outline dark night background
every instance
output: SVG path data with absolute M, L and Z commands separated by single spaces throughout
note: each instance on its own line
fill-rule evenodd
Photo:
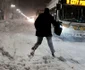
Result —
M 48 4 L 46 3 L 48 3 L 52 0 L 0 0 L 0 10 L 1 8 L 4 12 L 6 16 L 7 15 L 8 17 L 8 12 L 10 14 L 11 7 L 10 9 L 11 4 L 17 5 L 16 6 L 16 8 L 20 9 L 24 14 L 28 16 L 32 14 L 32 15 L 36 13 L 36 11 L 41 10 Z
M 29 15 L 36 12 L 37 10 L 41 10 L 46 6 L 49 1 L 52 1 L 50 0 L 13 0 L 14 4 L 23 11 L 26 15 Z M 28 13 L 29 13 L 30 14 L 28 14 Z

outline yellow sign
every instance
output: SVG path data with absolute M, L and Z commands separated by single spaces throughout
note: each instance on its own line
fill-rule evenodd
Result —
M 80 5 L 85 6 L 85 0 L 80 0 Z
M 85 6 L 85 0 L 66 0 L 66 3 L 70 5 L 76 5 Z

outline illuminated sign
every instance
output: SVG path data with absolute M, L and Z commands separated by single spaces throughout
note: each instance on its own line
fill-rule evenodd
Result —
M 70 5 L 76 5 L 85 6 L 85 0 L 66 0 L 66 3 Z

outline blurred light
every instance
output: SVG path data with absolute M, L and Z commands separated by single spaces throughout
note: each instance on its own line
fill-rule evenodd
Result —
M 17 13 L 18 12 L 28 20 L 28 22 L 34 23 L 34 20 L 35 22 L 33 15 L 32 17 L 28 17 L 23 13 L 22 13 L 20 9 L 16 9 Z
M 65 33 L 67 30 L 68 29 L 64 26 L 59 26 L 62 28 L 62 32 Z
M 62 27 L 64 26 L 60 25 L 61 28 L 64 28 Z
M 21 12 L 20 9 L 16 9 L 17 12 L 18 10 L 19 14 Z
M 60 25 L 61 28 L 64 29 L 67 27 Z
M 11 4 L 11 8 L 15 8 L 16 6 L 13 4 Z
M 36 22 L 35 21 L 35 20 L 32 16 L 32 18 L 27 17 L 27 20 L 32 23 Z

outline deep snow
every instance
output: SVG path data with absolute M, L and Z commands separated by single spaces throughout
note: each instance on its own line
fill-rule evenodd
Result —
M 69 37 L 68 38 L 68 34 L 65 38 L 64 32 L 59 38 L 59 36 L 53 35 L 53 41 L 54 47 L 56 51 L 55 53 L 56 57 L 54 58 L 52 57 L 48 46 L 45 37 L 42 43 L 38 49 L 36 51 L 34 57 L 30 57 L 28 56 L 31 51 L 31 48 L 35 43 L 36 42 L 35 29 L 33 25 L 33 23 L 30 23 L 25 20 L 7 20 L 5 21 L 0 21 L 0 70 L 85 70 L 85 54 L 84 56 L 85 50 L 85 43 L 83 39 L 83 41 L 81 40 L 82 38 L 78 37 L 72 37 L 73 35 Z M 74 38 L 71 40 L 69 40 L 69 38 Z M 79 38 L 79 41 L 76 40 Z M 67 32 L 71 33 L 69 31 Z M 68 30 L 70 29 L 66 29 Z M 83 38 L 84 39 L 84 36 Z

